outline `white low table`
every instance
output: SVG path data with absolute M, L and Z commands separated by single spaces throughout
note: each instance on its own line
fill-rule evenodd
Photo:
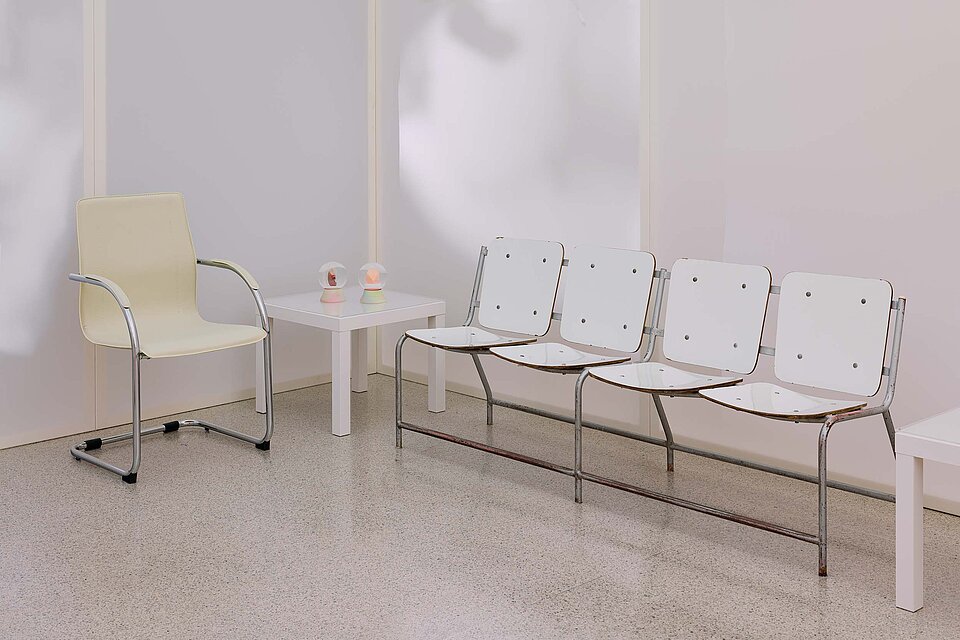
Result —
M 923 461 L 928 460 L 960 466 L 960 409 L 955 409 L 911 425 L 897 432 L 895 438 L 896 462 L 896 606 L 909 611 L 918 611 L 923 605 Z
M 363 304 L 359 302 L 361 291 L 359 287 L 344 288 L 345 301 L 338 303 L 320 303 L 320 291 L 271 298 L 264 300 L 272 333 L 274 318 L 330 331 L 332 338 L 332 434 L 339 436 L 349 435 L 351 430 L 350 403 L 350 391 L 359 393 L 367 391 L 367 328 L 425 318 L 429 328 L 445 326 L 445 304 L 443 300 L 408 294 L 389 289 L 385 290 L 386 301 L 379 304 Z M 445 411 L 445 375 L 443 350 L 432 349 L 428 361 L 428 408 L 432 413 Z M 262 347 L 262 341 L 258 346 L 258 362 L 256 406 L 258 412 L 265 413 L 262 367 L 259 351 Z

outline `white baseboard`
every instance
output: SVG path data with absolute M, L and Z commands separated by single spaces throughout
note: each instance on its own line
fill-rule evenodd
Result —
M 145 421 L 240 401 L 252 399 L 256 395 L 253 387 L 222 394 L 210 394 L 176 402 L 165 404 L 143 413 L 142 418 Z M 82 428 L 68 427 L 60 429 L 53 429 L 38 436 L 31 437 L 27 434 L 21 434 L 21 438 L 25 436 L 26 440 L 0 439 L 0 450 L 101 430 L 130 424 L 124 420 L 98 427 L 91 425 Z M 331 382 L 331 374 L 319 375 L 274 383 L 275 393 L 297 390 Z

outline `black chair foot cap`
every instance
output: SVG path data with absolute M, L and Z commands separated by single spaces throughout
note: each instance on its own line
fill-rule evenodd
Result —
M 95 450 L 101 448 L 102 444 L 102 438 L 94 438 L 84 441 L 85 446 L 84 449 L 86 451 L 90 451 Z
M 132 473 L 120 477 L 125 483 L 130 484 L 135 484 L 137 481 L 137 473 Z
M 179 421 L 174 421 L 172 422 L 164 423 L 163 428 L 164 426 L 164 433 L 174 432 L 179 430 L 180 425 Z
M 266 451 L 271 449 L 270 448 L 270 441 L 266 441 L 261 443 L 256 443 L 255 446 L 257 449 Z

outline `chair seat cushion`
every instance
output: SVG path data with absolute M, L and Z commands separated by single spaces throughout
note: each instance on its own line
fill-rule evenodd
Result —
M 142 353 L 151 359 L 199 354 L 257 343 L 266 338 L 266 332 L 259 327 L 208 322 L 197 314 L 138 314 L 133 310 Z M 85 335 L 96 344 L 110 347 L 130 349 L 129 335 L 125 324 L 112 322 L 85 328 Z
M 493 346 L 500 346 L 526 344 L 536 340 L 532 337 L 526 337 L 514 338 L 497 335 L 480 328 L 469 326 L 410 330 L 406 332 L 407 336 L 414 340 L 437 348 L 472 351 L 484 351 Z
M 820 418 L 832 414 L 852 411 L 866 406 L 865 402 L 828 399 L 799 393 L 770 383 L 754 383 L 744 385 L 700 391 L 700 395 L 719 404 L 742 411 L 762 416 L 780 418 Z
M 553 371 L 578 370 L 588 367 L 619 363 L 629 360 L 629 356 L 605 356 L 581 351 L 567 345 L 558 343 L 538 343 L 525 345 L 492 348 L 491 353 L 507 361 L 524 366 Z
M 740 377 L 697 374 L 656 362 L 644 362 L 602 367 L 590 371 L 591 376 L 614 385 L 645 392 L 666 394 L 695 392 L 701 390 L 732 385 L 742 381 Z

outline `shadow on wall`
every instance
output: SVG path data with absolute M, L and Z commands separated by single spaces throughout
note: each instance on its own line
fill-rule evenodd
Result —
M 5 301 L 0 307 L 0 351 L 6 364 L 10 355 L 20 358 L 35 357 L 65 313 L 76 326 L 76 287 L 66 281 L 66 273 L 77 269 L 74 205 L 82 190 L 82 69 L 79 63 L 79 12 L 59 10 L 56 3 L 3 3 L 0 7 L 0 181 L 3 187 L 0 191 L 0 299 Z M 63 51 L 63 44 L 77 43 L 77 51 Z
M 82 192 L 83 85 L 81 4 L 51 1 L 0 2 L 0 270 L 0 448 L 78 431 L 89 426 L 93 406 L 88 402 L 87 347 L 79 329 L 76 285 L 67 281 L 66 274 L 77 269 L 74 204 Z
M 398 32 L 399 66 L 395 85 L 389 89 L 397 96 L 395 127 L 397 139 L 396 152 L 389 160 L 394 163 L 398 180 L 386 201 L 394 203 L 390 210 L 400 212 L 399 216 L 385 219 L 381 233 L 385 238 L 405 235 L 405 229 L 415 230 L 417 246 L 397 246 L 397 254 L 429 248 L 430 259 L 440 268 L 430 271 L 430 278 L 414 280 L 410 275 L 413 269 L 402 269 L 397 279 L 399 286 L 444 298 L 447 292 L 463 290 L 462 296 L 448 300 L 449 324 L 457 323 L 466 314 L 470 282 L 465 275 L 475 268 L 476 253 L 487 238 L 476 239 L 472 233 L 451 243 L 451 234 L 459 235 L 466 230 L 459 211 L 433 210 L 417 196 L 419 189 L 410 182 L 417 177 L 405 171 L 404 140 L 410 142 L 411 132 L 405 131 L 404 124 L 411 118 L 428 117 L 437 95 L 432 90 L 436 80 L 429 62 L 437 53 L 428 34 L 436 30 L 450 35 L 469 52 L 486 61 L 504 62 L 514 55 L 519 45 L 516 36 L 491 21 L 481 8 L 467 2 L 450 5 L 419 4 L 412 10 L 399 12 L 395 24 Z M 404 259 L 401 255 L 390 257 L 388 246 L 387 264 Z M 443 162 L 442 158 L 422 158 L 427 162 Z M 490 229 L 489 236 L 500 233 L 500 229 Z
M 640 245 L 639 141 L 639 49 L 634 7 L 606 1 L 590 7 L 588 22 L 576 4 L 530 0 L 520 3 L 458 2 L 454 4 L 402 2 L 385 10 L 385 89 L 383 133 L 383 201 L 387 205 L 381 228 L 385 262 L 395 265 L 398 285 L 449 299 L 451 322 L 463 316 L 479 245 L 498 235 L 558 239 L 569 247 L 587 242 L 633 247 Z M 412 274 L 428 275 L 413 283 Z
M 476 52 L 494 60 L 507 60 L 516 50 L 518 45 L 517 38 L 512 34 L 492 22 L 484 12 L 475 6 L 467 3 L 461 3 L 451 7 L 447 19 L 450 33 Z

